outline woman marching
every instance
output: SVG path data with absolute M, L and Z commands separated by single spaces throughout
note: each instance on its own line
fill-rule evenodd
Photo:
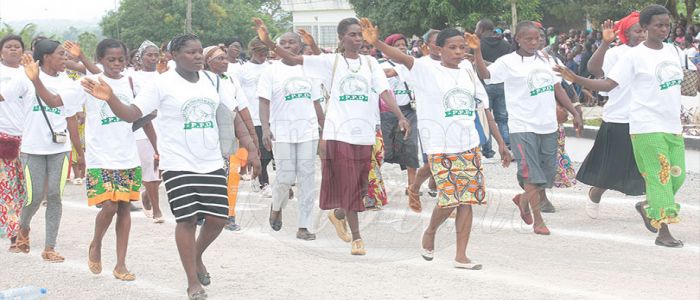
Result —
M 156 166 L 155 158 L 158 156 L 155 132 L 150 132 L 155 135 L 149 138 L 143 128 L 139 128 L 134 134 L 141 164 L 143 192 L 141 192 L 141 197 L 146 217 L 152 219 L 153 223 L 159 224 L 165 222 L 159 203 L 159 187 L 162 181 Z M 132 92 L 134 97 L 140 93 L 145 87 L 153 82 L 161 72 L 156 69 L 160 58 L 160 51 L 158 47 L 150 41 L 146 40 L 140 45 L 135 55 L 135 59 L 141 68 L 138 71 L 132 72 L 128 80 L 133 89 Z
M 4 99 L 0 90 L 0 192 L 0 238 L 9 238 L 10 242 L 9 252 L 19 252 L 15 244 L 19 227 L 20 213 L 27 196 L 23 183 L 24 179 L 24 174 L 19 156 L 22 137 L 22 122 L 25 114 L 24 107 L 26 99 L 15 97 Z M 13 86 L 15 81 L 27 80 L 20 62 L 24 48 L 24 44 L 20 36 L 14 35 L 7 35 L 0 40 L 0 57 L 2 61 L 0 65 L 0 82 L 3 88 Z
M 82 81 L 84 89 L 94 97 L 105 101 L 117 117 L 127 122 L 133 122 L 148 112 L 158 110 L 158 148 L 160 152 L 159 169 L 164 170 L 162 174 L 171 210 L 176 221 L 175 239 L 188 282 L 187 294 L 190 299 L 206 299 L 207 295 L 202 286 L 211 284 L 210 276 L 203 262 L 203 253 L 221 232 L 228 216 L 227 186 L 220 149 L 215 115 L 217 107 L 221 104 L 229 110 L 235 109 L 234 96 L 226 94 L 226 89 L 218 91 L 203 74 L 204 59 L 202 46 L 198 38 L 190 34 L 176 36 L 171 42 L 171 50 L 176 67 L 164 73 L 137 95 L 134 103 L 129 105 L 120 101 L 109 84 L 101 78 L 96 81 L 88 78 Z M 255 148 L 244 125 L 238 122 L 235 127 L 243 146 L 249 149 L 255 172 L 259 170 Z M 197 219 L 205 219 L 204 224 L 196 238 Z
M 603 121 L 597 134 L 593 147 L 582 164 L 576 176 L 577 180 L 591 186 L 588 193 L 589 199 L 586 203 L 586 212 L 590 218 L 598 218 L 601 197 L 606 190 L 617 190 L 627 195 L 636 196 L 645 194 L 644 181 L 640 174 L 636 164 L 631 140 L 629 133 L 630 104 L 632 97 L 631 85 L 616 87 L 608 93 L 608 99 L 603 109 Z M 634 12 L 612 25 L 612 21 L 606 21 L 603 25 L 603 42 L 590 59 L 587 65 L 589 72 L 601 79 L 611 72 L 613 67 L 633 48 L 645 40 L 646 34 L 639 23 L 639 12 Z M 614 41 L 616 32 L 622 44 L 611 49 L 609 44 Z M 641 204 L 636 208 L 642 213 Z
M 536 234 L 549 235 L 550 231 L 545 224 L 540 212 L 541 196 L 545 189 L 553 186 L 557 165 L 556 161 L 558 132 L 556 112 L 556 103 L 560 104 L 574 116 L 574 125 L 578 132 L 582 127 L 581 116 L 572 104 L 551 68 L 556 63 L 554 59 L 538 50 L 541 44 L 540 28 L 534 22 L 525 21 L 518 24 L 515 35 L 517 50 L 501 57 L 487 68 L 481 52 L 479 39 L 475 35 L 467 34 L 467 43 L 475 52 L 475 64 L 480 77 L 489 84 L 504 83 L 509 118 L 508 123 L 511 144 L 518 167 L 517 179 L 526 192 L 512 199 L 519 208 L 521 217 L 526 224 L 533 224 L 533 229 Z M 529 211 L 528 206 L 532 209 L 532 216 Z
M 414 182 L 416 176 L 416 172 L 419 167 L 418 152 L 418 135 L 415 105 L 413 102 L 414 93 L 404 78 L 399 75 L 390 77 L 389 76 L 388 81 L 397 101 L 397 104 L 406 118 L 411 123 L 411 133 L 406 140 L 398 129 L 397 118 L 390 112 L 385 112 L 381 114 L 381 126 L 383 139 L 386 143 L 384 157 L 385 163 L 394 163 L 399 165 L 402 170 L 407 170 L 407 183 L 404 194 L 409 195 L 409 188 Z M 401 34 L 392 34 L 385 39 L 385 43 L 406 53 L 408 42 L 405 36 Z M 379 65 L 386 70 L 392 70 L 397 73 L 405 72 L 405 67 L 390 58 Z
M 248 106 L 248 101 L 244 92 L 237 79 L 229 75 L 228 68 L 235 64 L 228 63 L 227 55 L 223 48 L 218 46 L 211 46 L 204 49 L 203 53 L 205 57 L 205 69 L 214 73 L 212 77 L 208 77 L 215 86 L 217 81 L 221 89 L 229 89 L 232 95 L 235 95 L 235 102 L 237 106 L 235 118 L 241 118 L 251 136 L 256 136 L 255 129 Z M 240 181 L 239 168 L 244 167 L 247 160 L 247 152 L 243 149 L 239 149 L 234 153 L 234 145 L 236 144 L 234 132 L 227 131 L 222 133 L 223 128 L 220 127 L 220 137 L 222 153 L 223 158 L 228 180 L 227 179 L 229 202 L 229 215 L 224 229 L 231 231 L 238 231 L 242 229 L 236 222 L 236 210 L 235 210 L 238 194 L 238 186 Z M 231 114 L 225 117 L 231 120 Z M 213 77 L 218 75 L 218 79 Z M 218 111 L 217 118 L 220 117 Z
M 588 79 L 577 76 L 569 70 L 556 66 L 555 70 L 568 80 L 593 90 L 602 91 L 610 91 L 618 87 L 629 87 L 630 104 L 629 113 L 629 131 L 636 164 L 645 182 L 647 204 L 637 202 L 637 207 L 641 211 L 645 226 L 652 232 L 658 232 L 655 245 L 678 248 L 683 247 L 683 242 L 674 238 L 671 234 L 668 225 L 679 222 L 680 205 L 675 201 L 675 195 L 685 180 L 685 150 L 680 119 L 681 105 L 681 84 L 683 80 L 682 63 L 683 57 L 675 46 L 663 43 L 670 30 L 670 15 L 667 9 L 659 5 L 650 5 L 640 12 L 639 23 L 647 33 L 646 41 L 629 50 L 625 54 L 606 75 L 606 79 Z
M 303 240 L 314 240 L 317 236 L 308 230 L 313 223 L 312 216 L 314 201 L 315 160 L 317 152 L 319 133 L 319 124 L 323 124 L 323 112 L 319 101 L 321 97 L 320 88 L 313 84 L 312 80 L 305 75 L 301 65 L 293 65 L 286 59 L 274 61 L 263 73 L 258 83 L 258 93 L 260 104 L 260 117 L 263 129 L 263 144 L 268 151 L 272 151 L 276 160 L 276 177 L 272 187 L 272 205 L 270 215 L 270 224 L 273 230 L 278 231 L 282 228 L 282 210 L 286 205 L 289 198 L 288 192 L 292 185 L 296 182 L 298 203 L 298 229 L 296 237 Z M 279 38 L 279 47 L 295 55 L 299 55 L 302 50 L 302 39 L 297 33 L 287 32 Z M 304 34 L 308 44 L 314 44 L 312 37 Z
M 360 233 L 358 214 L 366 209 L 362 198 L 367 192 L 372 147 L 376 140 L 376 126 L 375 113 L 379 108 L 377 103 L 369 102 L 370 92 L 373 89 L 378 92 L 399 120 L 399 128 L 407 136 L 410 132 L 410 125 L 397 106 L 394 98 L 388 90 L 389 86 L 383 71 L 379 66 L 376 60 L 358 53 L 362 44 L 362 34 L 358 19 L 352 18 L 343 19 L 338 25 L 337 30 L 341 45 L 341 53 L 312 56 L 295 55 L 277 46 L 271 41 L 266 27 L 262 20 L 254 18 L 259 37 L 266 45 L 291 65 L 303 65 L 305 75 L 322 79 L 325 86 L 330 87 L 330 97 L 328 101 L 320 149 L 323 164 L 320 203 L 320 209 L 330 210 L 328 217 L 335 227 L 339 238 L 346 242 L 351 242 L 351 255 L 365 255 L 366 251 Z M 350 227 L 351 236 L 347 233 L 346 220 Z
M 69 166 L 68 155 L 72 147 L 68 142 L 68 132 L 72 144 L 77 149 L 80 168 L 84 168 L 85 163 L 82 149 L 79 141 L 77 120 L 72 115 L 72 102 L 65 103 L 48 92 L 48 90 L 63 90 L 74 82 L 64 74 L 66 60 L 64 47 L 56 41 L 44 39 L 35 44 L 33 56 L 25 55 L 22 59 L 25 73 L 29 79 L 14 82 L 13 86 L 3 91 L 12 96 L 2 95 L 6 99 L 22 98 L 24 102 L 24 118 L 20 159 L 24 168 L 25 186 L 27 193 L 27 202 L 22 209 L 20 219 L 20 228 L 16 241 L 17 252 L 29 253 L 30 249 L 29 235 L 31 220 L 40 207 L 42 198 L 46 195 L 47 202 L 46 215 L 46 236 L 44 250 L 41 255 L 44 260 L 50 262 L 62 262 L 66 259 L 55 251 L 56 242 L 62 214 L 62 191 L 65 184 Z
M 135 281 L 135 275 L 127 270 L 125 262 L 131 223 L 130 210 L 130 202 L 139 200 L 139 191 L 141 184 L 141 168 L 131 124 L 124 122 L 114 115 L 105 102 L 97 100 L 83 91 L 80 84 L 76 83 L 54 94 L 46 91 L 56 101 L 71 99 L 73 107 L 81 110 L 85 105 L 86 117 L 86 127 L 85 131 L 87 176 L 86 187 L 89 206 L 100 205 L 102 210 L 96 215 L 94 235 L 88 250 L 88 265 L 91 273 L 100 274 L 102 270 L 101 258 L 102 240 L 116 214 L 116 235 L 117 263 L 113 271 L 114 278 L 125 281 Z M 118 100 L 126 104 L 133 102 L 133 95 L 128 77 L 121 75 L 126 66 L 127 56 L 126 46 L 122 42 L 112 39 L 106 39 L 97 44 L 96 59 L 102 66 L 102 76 L 89 76 L 92 80 L 99 78 L 111 86 Z M 146 130 L 153 130 L 152 126 L 146 126 Z
M 438 186 L 438 202 L 432 214 L 429 226 L 423 234 L 422 243 L 422 256 L 427 260 L 432 260 L 435 247 L 435 234 L 439 227 L 456 208 L 456 229 L 457 249 L 454 262 L 454 267 L 477 270 L 483 267 L 468 258 L 466 252 L 472 225 L 472 205 L 485 203 L 485 181 L 481 164 L 480 139 L 475 123 L 477 113 L 477 102 L 482 101 L 488 109 L 488 97 L 473 69 L 467 69 L 460 66 L 467 50 L 463 33 L 453 28 L 444 29 L 436 36 L 436 44 L 440 52 L 441 64 L 437 65 L 425 59 L 416 59 L 378 39 L 378 31 L 368 19 L 361 19 L 363 37 L 393 61 L 405 66 L 404 72 L 398 75 L 408 80 L 416 90 L 416 110 L 418 114 L 418 124 L 424 149 L 428 155 L 432 174 Z M 498 143 L 503 166 L 508 166 L 511 159 L 491 114 L 487 112 L 488 123 Z M 437 104 L 435 99 L 441 99 Z

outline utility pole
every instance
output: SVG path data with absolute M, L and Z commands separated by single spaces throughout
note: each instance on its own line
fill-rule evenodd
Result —
M 186 24 L 185 33 L 191 33 L 193 32 L 192 27 L 192 0 L 187 0 L 186 19 Z
M 518 22 L 517 9 L 517 0 L 511 0 L 511 5 L 512 23 L 512 30 L 515 30 L 516 27 Z

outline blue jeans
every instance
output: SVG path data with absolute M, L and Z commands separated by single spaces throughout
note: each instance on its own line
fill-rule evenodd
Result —
M 503 83 L 500 84 L 486 85 L 485 88 L 489 98 L 490 109 L 493 112 L 494 118 L 499 128 L 499 131 L 506 145 L 509 146 L 510 144 L 508 124 L 508 114 L 506 108 L 504 89 Z M 495 152 L 492 147 L 492 139 L 490 136 L 488 142 L 482 146 L 482 151 L 484 156 L 489 158 L 494 156 Z

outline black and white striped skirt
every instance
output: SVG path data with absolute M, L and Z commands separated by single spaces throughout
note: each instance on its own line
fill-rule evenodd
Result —
M 226 177 L 225 173 L 223 169 L 219 169 L 207 174 L 184 171 L 163 171 L 162 176 L 171 210 L 177 222 L 181 222 L 194 215 L 197 219 L 203 218 L 205 214 L 223 218 L 227 218 L 229 208 L 228 203 Z

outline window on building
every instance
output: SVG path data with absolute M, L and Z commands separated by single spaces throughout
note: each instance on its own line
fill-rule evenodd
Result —
M 336 26 L 320 26 L 320 39 L 319 37 L 321 47 L 328 48 L 332 48 L 332 49 L 336 48 L 338 43 L 338 39 L 336 30 L 337 30 Z

